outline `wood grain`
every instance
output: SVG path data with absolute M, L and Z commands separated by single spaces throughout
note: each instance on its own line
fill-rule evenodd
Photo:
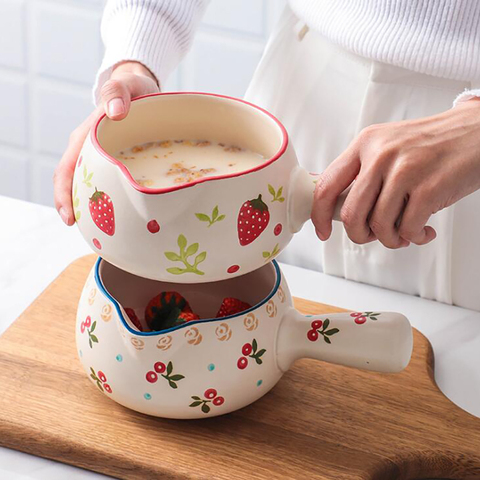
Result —
M 74 341 L 75 310 L 83 284 L 95 258 L 90 256 L 77 260 L 62 273 L 0 338 L 0 445 L 16 449 L 125 479 L 181 478 L 198 479 L 284 479 L 387 480 L 425 478 L 480 479 L 480 421 L 452 404 L 438 389 L 433 378 L 433 356 L 430 343 L 415 330 L 413 358 L 408 368 L 400 374 L 376 374 L 309 360 L 298 361 L 273 390 L 255 404 L 227 416 L 201 420 L 183 421 L 151 418 L 128 410 L 105 397 L 88 381 L 77 359 Z M 334 312 L 342 309 L 298 299 L 295 306 L 305 313 Z

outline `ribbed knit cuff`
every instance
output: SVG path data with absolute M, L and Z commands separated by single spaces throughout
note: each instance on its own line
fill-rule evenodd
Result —
M 102 21 L 102 38 L 106 48 L 104 58 L 97 74 L 93 91 L 94 103 L 98 104 L 100 100 L 100 93 L 103 85 L 110 77 L 115 66 L 123 61 L 136 61 L 141 63 L 149 69 L 156 77 L 161 86 L 179 63 L 191 45 L 195 29 L 198 24 L 209 0 L 109 0 L 105 9 Z
M 470 90 L 466 90 L 458 95 L 455 99 L 453 103 L 453 107 L 455 107 L 458 103 L 470 100 L 471 99 L 480 97 L 480 89 L 474 89 Z

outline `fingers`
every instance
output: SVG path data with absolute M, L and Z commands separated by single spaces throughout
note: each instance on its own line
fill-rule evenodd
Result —
M 90 129 L 98 117 L 105 111 L 108 117 L 114 120 L 121 120 L 126 117 L 130 108 L 131 98 L 145 94 L 159 92 L 159 87 L 154 76 L 147 69 L 137 62 L 126 62 L 113 71 L 111 79 L 104 84 L 101 91 L 101 104 L 71 135 L 66 149 L 55 171 L 54 178 L 54 194 L 55 206 L 63 221 L 68 225 L 73 225 L 75 221 L 72 203 L 72 183 L 76 163 L 86 137 Z
M 371 229 L 369 225 L 369 216 L 374 207 L 382 187 L 382 179 L 379 175 L 366 174 L 361 171 L 353 184 L 341 210 L 340 215 L 343 224 L 349 238 L 354 242 L 358 244 L 364 244 L 376 240 L 375 234 Z
M 345 152 L 334 160 L 320 176 L 317 180 L 311 217 L 316 229 L 317 236 L 322 240 L 327 240 L 330 236 L 332 229 L 332 219 L 338 197 L 353 181 L 356 177 L 360 169 L 360 161 L 357 150 L 353 147 L 349 147 Z
M 148 74 L 135 74 L 130 72 L 126 72 L 122 67 L 112 73 L 111 79 L 106 82 L 102 87 L 101 92 L 101 101 L 104 106 L 107 116 L 113 120 L 123 120 L 127 115 L 130 108 L 132 98 L 146 94 L 158 92 L 159 88 L 155 80 Z M 140 68 L 137 66 L 130 68 Z
M 397 227 L 399 218 L 402 214 L 409 196 L 404 191 L 402 185 L 394 181 L 387 181 L 384 185 L 371 214 L 369 222 L 369 227 L 379 241 L 388 248 L 395 249 L 409 246 L 410 242 L 401 236 Z
M 102 86 L 101 93 L 102 102 L 104 105 L 107 116 L 113 120 L 122 120 L 127 116 L 130 106 L 131 95 L 130 90 L 126 82 L 120 80 L 110 79 Z
M 410 198 L 403 213 L 400 223 L 399 230 L 399 234 L 402 238 L 411 242 L 417 245 L 424 245 L 430 242 L 436 238 L 436 231 L 430 226 L 426 226 L 426 224 L 431 215 L 431 210 L 428 206 L 429 204 L 427 200 L 420 195 L 413 194 Z
M 72 185 L 74 172 L 76 163 L 86 137 L 95 120 L 102 111 L 98 108 L 71 134 L 68 145 L 55 171 L 53 180 L 54 184 L 54 199 L 55 207 L 65 224 L 70 226 L 75 223 L 74 212 L 72 204 Z

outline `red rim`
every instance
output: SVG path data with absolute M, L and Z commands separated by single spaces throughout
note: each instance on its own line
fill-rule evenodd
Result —
M 149 188 L 139 185 L 133 178 L 125 165 L 107 153 L 101 146 L 98 140 L 97 133 L 98 127 L 101 121 L 106 117 L 105 113 L 99 117 L 91 131 L 91 140 L 96 150 L 104 157 L 112 163 L 119 167 L 130 183 L 136 190 L 146 194 L 153 194 L 166 193 L 182 189 L 191 187 L 200 183 L 216 180 L 239 177 L 262 169 L 273 163 L 282 156 L 286 149 L 288 144 L 288 135 L 285 128 L 277 118 L 267 111 L 247 101 L 233 97 L 217 94 L 198 92 L 167 92 L 165 93 L 156 93 L 140 96 L 132 99 L 132 102 L 145 98 L 164 95 L 203 95 L 227 99 L 237 101 L 255 108 L 274 120 L 282 132 L 282 143 L 279 150 L 275 154 L 275 155 L 262 164 L 254 168 L 240 172 L 226 175 L 201 178 L 192 182 L 176 186 L 165 188 Z

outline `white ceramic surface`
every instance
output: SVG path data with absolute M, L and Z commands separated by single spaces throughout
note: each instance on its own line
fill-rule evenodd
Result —
M 73 200 L 78 226 L 85 239 L 99 255 L 120 268 L 142 277 L 178 283 L 196 283 L 214 281 L 245 274 L 260 267 L 277 256 L 310 216 L 316 178 L 300 167 L 284 127 L 269 113 L 242 100 L 210 94 L 190 93 L 168 93 L 147 96 L 134 100 L 128 117 L 121 122 L 114 122 L 103 116 L 86 140 L 77 163 L 73 185 Z M 136 183 L 125 166 L 112 156 L 120 150 L 145 143 L 165 139 L 204 139 L 229 145 L 238 145 L 261 154 L 268 159 L 261 166 L 236 174 L 202 178 L 191 183 L 163 189 L 147 188 Z M 209 217 L 211 222 L 201 221 L 198 216 Z
M 173 284 L 144 279 L 125 272 L 99 258 L 89 275 L 79 302 L 76 327 L 76 338 L 79 357 L 88 376 L 103 393 L 120 404 L 143 413 L 170 418 L 199 418 L 224 414 L 241 408 L 260 398 L 273 387 L 296 359 L 308 357 L 354 367 L 383 372 L 399 372 L 409 363 L 413 342 L 410 323 L 402 314 L 387 312 L 353 312 L 304 317 L 294 309 L 288 287 L 276 262 L 271 262 L 259 269 L 244 276 L 218 282 L 198 284 Z M 159 332 L 140 332 L 131 323 L 123 308 L 130 307 L 141 313 L 150 299 L 164 291 L 176 291 L 186 298 L 193 309 L 203 320 L 193 321 Z M 225 297 L 237 297 L 254 306 L 242 313 L 222 318 L 212 318 Z

